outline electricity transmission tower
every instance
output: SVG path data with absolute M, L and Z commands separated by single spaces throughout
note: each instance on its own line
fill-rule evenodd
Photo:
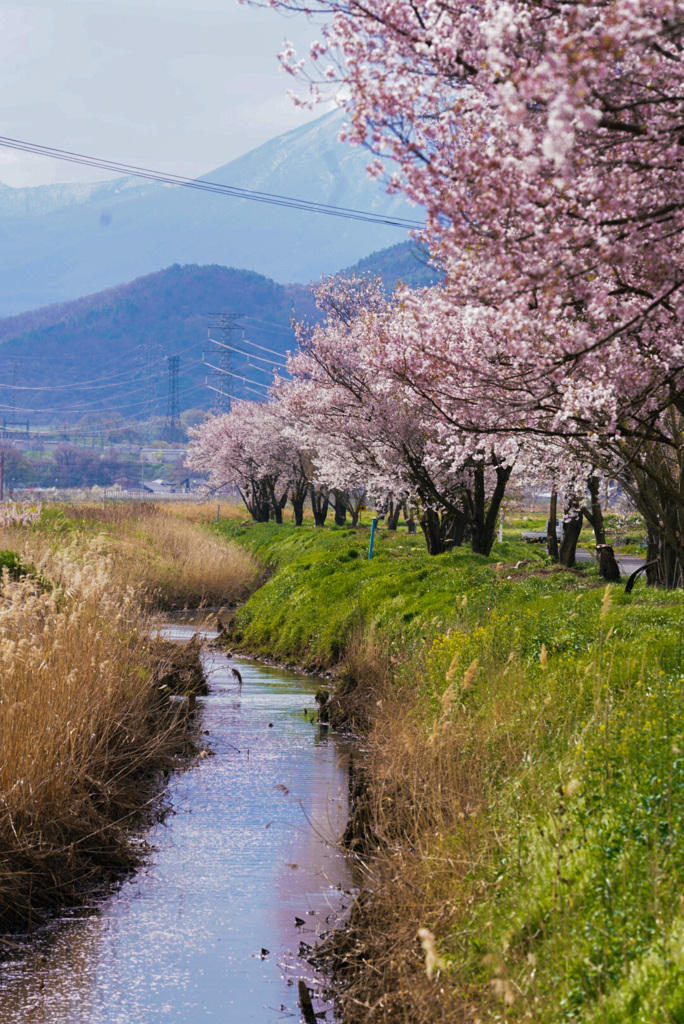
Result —
M 205 379 L 206 386 L 215 393 L 214 406 L 214 412 L 218 415 L 222 413 L 231 411 L 233 396 L 233 366 L 231 357 L 235 347 L 232 341 L 234 330 L 240 329 L 239 320 L 243 314 L 229 313 L 227 314 L 215 314 L 211 316 L 212 323 L 220 330 L 220 339 L 212 338 L 210 328 L 208 332 L 208 340 L 213 347 L 209 351 L 210 363 L 206 357 L 207 353 L 203 353 L 203 361 L 212 371 Z
M 176 355 L 167 358 L 169 375 L 168 382 L 168 391 L 166 421 L 164 432 L 164 440 L 171 442 L 183 440 L 183 432 L 180 420 L 179 399 L 179 386 L 178 382 L 180 357 Z

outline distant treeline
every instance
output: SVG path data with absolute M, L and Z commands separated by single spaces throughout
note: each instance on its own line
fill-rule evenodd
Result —
M 100 452 L 96 450 L 65 444 L 43 454 L 24 453 L 16 450 L 6 452 L 4 474 L 5 488 L 48 487 L 68 488 L 73 487 L 110 486 L 117 483 L 123 486 L 139 486 L 141 479 L 141 463 L 135 455 L 121 455 L 111 451 Z M 165 477 L 174 479 L 178 472 L 173 465 L 165 464 L 163 470 Z M 159 471 L 156 467 L 145 466 L 145 479 L 151 479 Z

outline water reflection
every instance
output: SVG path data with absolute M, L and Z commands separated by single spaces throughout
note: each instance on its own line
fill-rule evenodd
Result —
M 101 906 L 55 926 L 37 940 L 29 954 L 15 954 L 0 968 L 0 1020 L 5 1024 L 167 1024 L 206 1021 L 267 1023 L 298 1018 L 297 978 L 311 976 L 311 969 L 296 956 L 300 941 L 312 945 L 338 911 L 350 879 L 344 859 L 328 841 L 340 835 L 346 816 L 346 751 L 344 741 L 324 735 L 301 714 L 304 707 L 312 709 L 315 680 L 240 661 L 243 686 L 239 694 L 227 660 L 217 652 L 206 654 L 212 692 L 202 703 L 214 755 L 177 779 L 173 793 L 173 812 L 149 836 L 156 848 L 145 867 Z

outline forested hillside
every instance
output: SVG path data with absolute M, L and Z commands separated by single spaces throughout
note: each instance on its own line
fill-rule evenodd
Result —
M 427 264 L 428 252 L 414 242 L 402 242 L 395 245 L 375 252 L 359 261 L 349 269 L 349 273 L 369 274 L 381 277 L 386 288 L 393 289 L 399 280 L 413 288 L 436 284 L 442 277 L 437 270 Z
M 75 421 L 85 415 L 115 410 L 130 419 L 165 414 L 168 385 L 167 356 L 180 355 L 179 398 L 181 411 L 191 408 L 211 408 L 215 394 L 204 384 L 212 369 L 202 362 L 212 313 L 240 313 L 245 333 L 235 333 L 231 343 L 246 354 L 231 353 L 234 394 L 257 399 L 271 380 L 273 364 L 296 344 L 290 320 L 316 315 L 315 302 L 309 286 L 282 285 L 251 271 L 218 266 L 176 265 L 126 284 L 70 302 L 52 305 L 0 320 L 0 413 L 7 418 L 27 418 L 37 422 L 55 420 Z M 372 254 L 345 272 L 380 276 L 389 291 L 400 280 L 414 286 L 435 283 L 439 275 L 425 264 L 425 255 L 410 241 Z M 207 362 L 216 362 L 207 352 Z
M 245 387 L 254 387 L 250 397 L 263 392 L 271 377 L 271 356 L 263 348 L 283 353 L 295 344 L 290 318 L 314 313 L 315 304 L 308 288 L 298 285 L 284 286 L 253 272 L 217 266 L 176 266 L 73 302 L 51 306 L 0 321 L 0 410 L 4 416 L 28 416 L 34 421 L 73 420 L 90 413 L 113 409 L 127 417 L 144 417 L 153 403 L 152 414 L 165 414 L 168 371 L 166 357 L 180 355 L 179 393 L 180 409 L 211 407 L 214 394 L 204 386 L 208 368 L 202 363 L 211 313 L 241 313 L 246 338 L 262 348 L 243 344 L 241 333 L 234 335 L 235 346 L 254 354 L 248 358 L 232 353 L 234 372 L 256 383 L 256 387 L 234 377 L 235 392 L 243 395 Z

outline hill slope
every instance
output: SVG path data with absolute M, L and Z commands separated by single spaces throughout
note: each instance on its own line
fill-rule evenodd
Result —
M 0 317 L 106 289 L 176 263 L 233 265 L 250 269 L 284 282 L 306 282 L 350 264 L 374 250 L 399 242 L 406 235 L 401 230 L 304 212 L 183 188 L 122 178 L 99 186 L 62 186 L 17 190 L 0 187 Z M 420 214 L 400 197 L 387 195 L 382 185 L 366 177 L 366 151 L 338 142 L 341 115 L 336 112 L 278 137 L 205 176 L 211 181 L 353 208 L 420 219 Z
M 373 253 L 363 258 L 347 270 L 346 273 L 369 274 L 379 276 L 388 290 L 392 290 L 399 281 L 414 288 L 435 285 L 440 279 L 441 275 L 432 267 L 427 265 L 428 255 L 421 247 L 410 241 L 400 243 Z
M 244 343 L 240 332 L 231 342 L 251 356 L 232 353 L 232 370 L 248 380 L 233 379 L 235 394 L 253 398 L 264 393 L 278 355 L 272 356 L 262 348 L 281 354 L 295 346 L 290 322 L 294 311 L 298 317 L 316 313 L 309 289 L 299 285 L 284 286 L 253 272 L 216 266 L 177 265 L 87 298 L 0 320 L 0 416 L 42 422 L 55 419 L 72 421 L 88 414 L 114 410 L 128 418 L 165 413 L 168 378 L 167 356 L 180 355 L 179 396 L 181 409 L 211 407 L 215 398 L 204 384 L 208 369 L 202 361 L 212 314 L 231 312 L 242 313 L 246 339 L 263 348 Z

